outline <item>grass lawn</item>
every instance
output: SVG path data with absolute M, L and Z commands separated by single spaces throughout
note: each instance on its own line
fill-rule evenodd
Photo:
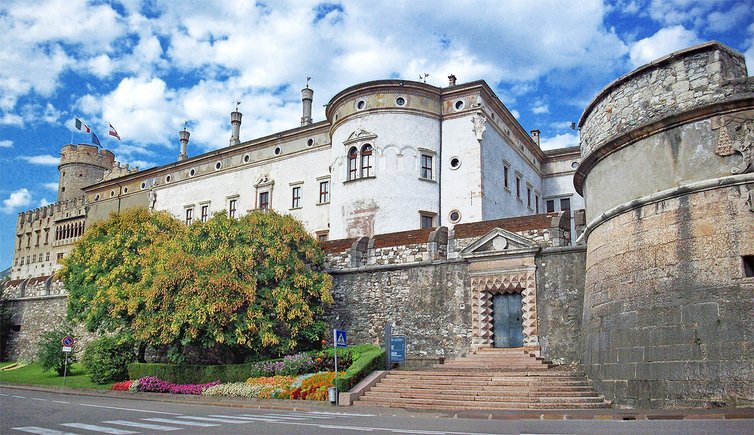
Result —
M 30 384 L 52 386 L 63 386 L 63 376 L 58 376 L 55 371 L 43 372 L 39 363 L 33 363 L 21 368 L 5 371 L 0 371 L 0 382 L 5 383 Z M 74 362 L 69 368 L 65 383 L 65 387 L 80 388 L 105 389 L 109 389 L 111 384 L 100 385 L 92 382 L 86 374 L 83 366 Z M 11 364 L 10 362 L 0 363 L 0 368 L 4 367 Z

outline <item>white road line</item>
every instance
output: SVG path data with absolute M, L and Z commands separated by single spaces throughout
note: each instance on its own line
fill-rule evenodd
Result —
M 311 414 L 328 415 L 344 417 L 373 417 L 376 415 L 370 414 L 358 414 L 352 413 L 338 412 L 334 412 L 314 411 L 316 412 L 311 412 L 306 414 Z
M 223 423 L 242 424 L 248 423 L 251 421 L 237 420 L 239 419 L 217 418 L 202 417 L 186 416 L 180 416 L 176 418 L 185 419 L 196 420 L 201 421 L 216 422 Z
M 327 429 L 342 429 L 347 430 L 364 431 L 385 430 L 385 429 L 369 427 L 350 426 L 336 425 L 317 425 L 317 427 Z
M 66 401 L 54 400 L 53 401 L 54 403 L 67 404 L 68 404 L 70 403 Z
M 109 424 L 113 424 L 125 426 L 132 427 L 155 430 L 162 431 L 166 431 L 181 430 L 182 428 L 177 427 L 152 424 L 136 422 L 124 420 L 112 420 L 108 421 L 103 421 L 103 423 Z
M 156 422 L 172 424 L 176 424 L 189 426 L 202 427 L 212 427 L 221 426 L 218 424 L 206 423 L 187 421 L 176 420 L 172 419 L 160 418 L 145 418 L 141 420 Z
M 15 398 L 19 398 L 23 399 L 27 398 L 24 396 L 12 395 L 11 397 Z
M 330 419 L 333 417 L 325 416 L 311 416 L 307 414 L 264 414 L 264 416 L 268 416 L 276 418 L 287 419 L 301 420 L 316 419 Z M 249 414 L 241 414 L 244 416 L 253 416 L 255 415 Z
M 122 435 L 137 434 L 138 432 L 124 430 L 103 426 L 81 423 L 63 423 L 59 425 L 82 429 L 114 435 Z
M 271 423 L 278 423 L 284 421 L 283 419 L 279 419 L 271 417 L 255 416 L 242 416 L 220 415 L 210 415 L 207 417 L 216 418 L 224 418 L 240 420 L 249 422 L 252 421 L 259 421 Z
M 81 406 L 101 408 L 119 410 L 138 412 L 150 413 L 168 415 L 178 416 L 182 414 L 168 412 L 156 411 L 138 409 L 107 406 L 102 405 L 86 404 L 81 403 Z
M 77 435 L 72 433 L 59 431 L 54 429 L 50 429 L 32 426 L 25 427 L 16 427 L 11 429 L 15 430 L 28 433 L 42 435 Z
M 31 400 L 44 401 L 48 401 L 48 399 L 40 398 L 30 398 Z
M 7 396 L 5 397 L 10 396 L 8 394 L 0 393 L 0 396 Z

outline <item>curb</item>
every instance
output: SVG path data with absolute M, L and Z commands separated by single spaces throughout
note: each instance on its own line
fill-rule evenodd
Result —
M 754 419 L 754 408 L 681 409 L 612 409 L 590 410 L 493 410 L 467 411 L 439 411 L 399 408 L 370 407 L 366 406 L 351 407 L 335 406 L 327 402 L 274 399 L 264 399 L 225 397 L 215 397 L 158 393 L 133 392 L 55 387 L 21 384 L 10 384 L 0 383 L 0 387 L 18 390 L 49 392 L 79 396 L 144 400 L 156 402 L 190 404 L 251 409 L 285 410 L 299 412 L 315 412 L 368 413 L 378 415 L 445 418 L 483 419 L 490 420 L 592 420 L 615 421 L 650 420 L 707 420 Z

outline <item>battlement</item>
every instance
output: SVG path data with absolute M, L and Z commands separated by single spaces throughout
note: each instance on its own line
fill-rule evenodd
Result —
M 83 209 L 87 203 L 86 195 L 62 201 L 40 207 L 24 211 L 18 213 L 18 223 L 19 227 L 23 227 L 25 223 L 31 223 L 38 220 L 50 217 L 52 221 L 69 218 L 78 215 L 80 211 L 84 211 L 82 215 L 86 214 Z
M 88 164 L 100 167 L 108 170 L 112 168 L 115 161 L 115 155 L 110 151 L 105 149 L 101 149 L 96 146 L 87 144 L 66 144 L 61 149 L 59 167 L 68 164 Z

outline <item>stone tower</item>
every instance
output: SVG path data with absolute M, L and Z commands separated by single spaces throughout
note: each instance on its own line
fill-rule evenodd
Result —
M 115 160 L 114 154 L 110 150 L 100 149 L 95 145 L 81 144 L 67 144 L 62 147 L 59 166 L 59 182 L 57 202 L 80 197 L 84 195 L 83 188 L 102 180 L 104 173 L 112 168 Z
M 748 77 L 743 56 L 715 41 L 672 53 L 619 78 L 602 90 L 587 107 L 580 120 L 582 161 L 574 178 L 575 186 L 587 202 L 587 252 L 583 318 L 584 370 L 606 397 L 623 405 L 649 407 L 740 405 L 754 400 L 754 301 L 754 205 L 754 78 Z

